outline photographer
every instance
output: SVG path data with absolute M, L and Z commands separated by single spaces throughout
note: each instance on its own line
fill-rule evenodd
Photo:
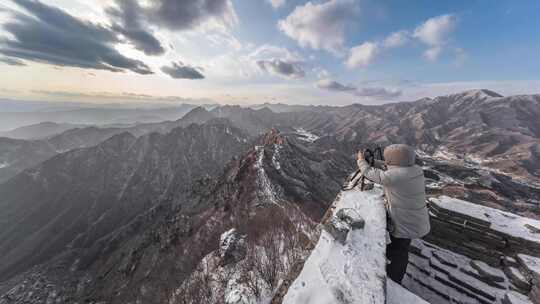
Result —
M 386 206 L 390 220 L 389 229 L 391 243 L 387 245 L 387 257 L 390 262 L 387 266 L 387 275 L 394 281 L 400 284 L 405 274 L 408 262 L 408 253 L 411 239 L 420 238 L 427 234 L 430 229 L 429 217 L 425 199 L 425 180 L 422 168 L 415 164 L 415 152 L 412 147 L 403 144 L 389 145 L 384 151 L 386 170 L 372 166 L 365 160 L 364 153 L 360 151 L 357 156 L 357 163 L 364 177 L 383 186 L 387 202 Z

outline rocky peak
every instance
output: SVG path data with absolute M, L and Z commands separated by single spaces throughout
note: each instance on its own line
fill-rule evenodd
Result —
M 459 99 L 467 99 L 480 100 L 478 99 L 484 100 L 492 98 L 498 98 L 503 97 L 503 96 L 493 91 L 485 89 L 473 89 L 475 90 L 470 90 L 455 94 L 450 95 L 447 97 L 453 97 Z
M 284 143 L 284 139 L 280 134 L 279 130 L 272 128 L 260 138 L 260 140 L 261 144 L 265 146 L 268 145 L 273 145 L 278 144 L 276 145 L 281 145 Z
M 214 115 L 203 107 L 200 107 L 200 106 L 193 109 L 180 119 L 178 120 L 183 122 L 184 123 L 202 123 L 215 117 Z
M 125 151 L 136 141 L 136 137 L 130 133 L 128 132 L 123 132 L 121 133 L 113 136 L 101 143 L 99 146 L 106 150 L 111 150 L 119 152 L 120 151 Z

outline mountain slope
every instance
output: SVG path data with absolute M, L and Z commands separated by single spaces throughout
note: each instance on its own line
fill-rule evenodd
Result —
M 135 136 L 139 136 L 155 132 L 165 134 L 178 127 L 186 127 L 193 123 L 202 124 L 214 118 L 215 117 L 202 107 L 197 107 L 190 111 L 183 117 L 174 121 L 167 121 L 156 123 L 137 124 L 129 127 L 97 127 L 95 126 L 71 128 L 48 138 L 41 140 L 29 140 L 25 142 L 21 140 L 17 141 L 0 138 L 2 142 L 2 147 L 0 147 L 0 184 L 25 169 L 33 166 L 57 154 L 79 148 L 92 147 L 115 135 L 128 132 Z M 19 151 L 22 146 L 24 146 L 24 154 L 13 153 L 9 151 Z
M 60 220 L 66 225 L 80 228 L 74 234 L 65 232 L 48 252 L 28 250 L 41 239 L 51 241 L 49 229 L 38 229 L 18 234 L 11 230 L 1 235 L 0 244 L 11 244 L 0 248 L 7 259 L 2 261 L 2 273 L 10 274 L 21 273 L 30 262 L 46 262 L 4 282 L 4 291 L 32 278 L 48 281 L 60 298 L 119 303 L 138 300 L 147 303 L 161 303 L 169 299 L 174 303 L 183 303 L 174 293 L 180 288 L 191 288 L 200 274 L 198 265 L 204 261 L 220 260 L 218 246 L 220 236 L 234 226 L 247 236 L 249 258 L 229 266 L 229 272 L 238 274 L 245 270 L 260 281 L 260 270 L 252 264 L 257 255 L 269 253 L 270 247 L 290 257 L 288 261 L 278 256 L 279 273 L 260 287 L 260 291 L 268 295 L 300 255 L 312 229 L 338 191 L 343 177 L 353 165 L 348 156 L 315 143 L 300 140 L 301 136 L 293 134 L 282 136 L 274 130 L 261 137 L 245 154 L 235 148 L 235 153 L 242 156 L 231 161 L 221 175 L 201 174 L 205 171 L 215 173 L 220 167 L 206 157 L 228 154 L 226 146 L 245 147 L 246 142 L 231 125 L 220 131 L 221 137 L 215 138 L 205 134 L 213 129 L 212 121 L 201 126 L 193 125 L 185 129 L 176 129 L 165 136 L 154 134 L 136 139 L 127 133 L 116 136 L 93 148 L 76 150 L 58 156 L 35 169 L 26 171 L 10 181 L 0 191 L 9 199 L 2 204 L 3 208 L 17 206 L 3 220 L 4 227 L 12 227 L 14 218 L 36 222 L 37 213 L 27 212 L 29 203 L 38 197 L 47 198 L 47 188 L 59 192 L 55 180 L 60 184 L 71 183 L 64 189 L 74 189 L 74 185 L 85 181 L 73 195 L 69 190 L 62 196 L 69 199 L 64 203 L 57 197 L 39 205 L 54 209 L 55 204 L 64 211 L 68 200 L 85 220 L 69 224 L 66 218 Z M 36 178 L 42 190 L 34 195 L 12 190 L 21 182 L 25 183 Z M 38 302 L 48 289 L 26 286 L 22 290 L 32 291 Z M 187 161 L 185 165 L 171 165 L 171 149 L 181 143 L 174 162 Z M 216 281 L 215 296 L 227 289 L 227 281 Z M 207 145 L 214 143 L 211 148 L 191 149 L 198 139 Z M 25 252 L 35 252 L 32 256 L 16 257 Z M 68 176 L 68 172 L 79 172 L 78 177 Z M 53 166 L 56 173 L 43 173 Z M 221 156 L 219 164 L 225 165 L 225 157 Z M 194 140 L 187 140 L 183 134 L 192 136 Z M 208 155 L 200 160 L 194 155 Z M 93 170 L 85 170 L 86 166 L 92 164 Z M 55 227 L 50 220 L 45 227 Z M 274 246 L 269 246 L 269 240 L 275 240 Z M 222 127 L 222 120 L 215 122 Z M 82 203 L 83 194 L 88 198 Z M 147 290 L 140 293 L 132 290 Z
M 47 159 L 56 154 L 55 147 L 47 142 L 45 141 L 29 141 L 0 137 L 0 183 L 8 179 L 23 170 Z
M 354 154 L 359 148 L 405 141 L 419 147 L 419 161 L 424 168 L 430 196 L 449 195 L 468 199 L 476 203 L 526 214 L 536 215 L 540 194 L 526 174 L 533 174 L 534 158 L 517 152 L 506 160 L 523 168 L 523 172 L 506 172 L 495 169 L 478 158 L 493 152 L 488 158 L 511 156 L 510 151 L 528 145 L 534 150 L 537 124 L 528 113 L 536 113 L 537 96 L 502 97 L 489 91 L 473 91 L 409 103 L 373 106 L 330 107 L 305 111 L 275 113 L 267 109 L 254 110 L 235 107 L 223 107 L 208 111 L 198 108 L 185 117 L 184 123 L 196 123 L 167 132 L 183 120 L 137 126 L 142 134 L 152 130 L 157 132 L 137 137 L 130 133 L 121 133 L 93 147 L 76 149 L 56 156 L 0 185 L 0 255 L 0 294 L 5 294 L 0 303 L 19 302 L 42 303 L 48 301 L 106 303 L 223 303 L 232 304 L 268 301 L 279 286 L 310 252 L 317 240 L 317 224 L 340 190 L 344 178 L 355 169 Z M 430 279 L 430 288 L 452 294 L 472 279 L 480 287 L 486 279 L 464 264 L 458 266 L 470 272 L 455 278 L 460 272 L 456 265 L 452 275 L 457 282 L 443 285 Z M 438 266 L 436 253 L 426 259 L 420 248 L 415 265 L 426 271 Z M 482 242 L 475 240 L 452 251 L 482 252 Z M 437 238 L 457 235 L 442 222 Z M 501 246 L 497 235 L 483 237 L 488 245 Z M 499 149 L 486 148 L 485 143 L 495 144 Z M 410 278 L 422 278 L 420 270 Z M 256 141 L 250 136 L 264 132 Z M 514 179 L 512 174 L 521 175 L 523 180 Z M 523 228 L 535 233 L 537 227 Z M 469 145 L 458 146 L 469 139 Z
M 178 128 L 165 135 L 154 133 L 137 138 L 128 133 L 119 134 L 94 147 L 75 150 L 62 154 L 20 174 L 0 187 L 0 206 L 4 211 L 0 219 L 0 252 L 4 257 L 0 263 L 0 272 L 3 278 L 46 260 L 65 249 L 68 244 L 73 247 L 88 247 L 101 237 L 131 220 L 137 215 L 152 207 L 174 187 L 175 199 L 181 200 L 197 180 L 218 173 L 225 163 L 244 149 L 248 139 L 242 132 L 223 121 L 202 125 L 192 125 L 186 129 Z
M 25 126 L 14 129 L 10 131 L 0 132 L 0 137 L 6 137 L 16 139 L 23 139 L 27 140 L 36 139 L 43 139 L 63 132 L 72 129 L 82 127 L 82 125 L 74 124 L 61 123 L 47 122 L 43 122 L 37 124 Z

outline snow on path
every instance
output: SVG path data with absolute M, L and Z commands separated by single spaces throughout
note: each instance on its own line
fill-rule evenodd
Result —
M 391 280 L 387 280 L 387 287 L 386 285 L 387 295 L 386 304 L 429 304 L 428 302 L 422 299 L 405 288 Z
M 358 304 L 383 304 L 385 300 L 385 270 L 386 260 L 385 256 L 386 238 L 386 216 L 382 198 L 382 191 L 379 187 L 373 190 L 361 192 L 357 189 L 342 192 L 335 203 L 336 207 L 335 212 L 342 208 L 354 208 L 365 220 L 365 229 L 351 230 L 344 246 L 334 240 L 332 236 L 323 230 L 316 246 L 307 260 L 302 271 L 289 289 L 283 301 L 284 304 L 333 304 L 337 303 Z

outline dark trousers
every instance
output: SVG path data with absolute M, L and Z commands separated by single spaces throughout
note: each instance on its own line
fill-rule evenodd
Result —
M 387 245 L 386 252 L 386 256 L 390 263 L 386 266 L 387 276 L 397 283 L 401 284 L 403 278 L 406 272 L 408 262 L 409 246 L 410 248 L 411 239 L 401 238 L 397 238 L 391 235 L 391 243 Z

